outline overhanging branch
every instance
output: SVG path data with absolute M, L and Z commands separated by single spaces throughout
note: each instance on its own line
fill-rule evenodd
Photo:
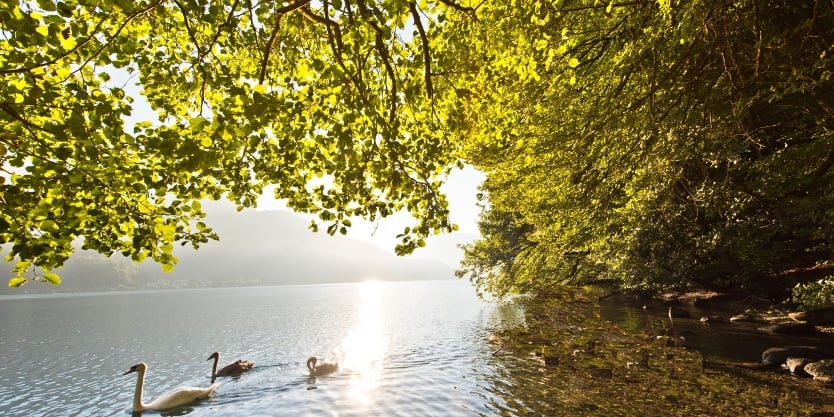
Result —
M 419 14 L 416 4 L 412 2 L 409 6 L 411 11 L 412 17 L 419 34 L 423 47 L 422 53 L 424 62 L 424 74 L 426 86 L 427 96 L 431 100 L 433 96 L 433 91 L 431 75 L 431 58 L 428 39 Z
M 280 29 L 280 22 L 283 15 L 298 9 L 310 3 L 310 0 L 301 0 L 287 6 L 280 8 L 275 11 L 276 19 L 271 35 L 266 45 L 261 65 L 261 69 L 259 77 L 259 83 L 263 83 L 265 77 L 272 46 Z

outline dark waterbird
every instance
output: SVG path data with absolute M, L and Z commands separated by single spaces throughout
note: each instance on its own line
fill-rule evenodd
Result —
M 322 362 L 317 364 L 318 360 L 316 357 L 310 357 L 307 362 L 307 366 L 309 370 L 311 376 L 320 376 L 328 374 L 335 372 L 338 368 L 338 363 L 334 363 Z
M 254 366 L 254 362 L 245 361 L 241 359 L 238 360 L 225 366 L 218 371 L 217 368 L 219 360 L 219 352 L 214 352 L 206 359 L 209 360 L 214 359 L 212 370 L 212 384 L 216 379 L 218 377 L 231 376 L 238 375 L 249 370 Z

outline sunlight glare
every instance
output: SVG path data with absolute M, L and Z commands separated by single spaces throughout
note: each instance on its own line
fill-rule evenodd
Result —
M 372 401 L 373 393 L 379 384 L 381 376 L 381 372 L 387 344 L 383 331 L 380 303 L 380 283 L 376 281 L 365 281 L 360 284 L 360 292 L 361 302 L 356 322 L 342 342 L 342 351 L 344 352 L 343 363 L 344 368 L 352 371 L 350 395 L 356 400 L 367 405 Z

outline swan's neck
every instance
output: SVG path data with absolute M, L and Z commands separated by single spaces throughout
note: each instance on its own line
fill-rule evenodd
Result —
M 215 356 L 214 359 L 212 370 L 212 374 L 211 381 L 212 385 L 215 382 L 217 375 L 216 371 L 217 369 L 219 358 L 219 356 Z
M 145 375 L 145 369 L 141 369 L 138 371 L 137 380 L 133 401 L 133 411 L 143 411 L 146 409 L 146 405 L 142 403 L 143 387 Z

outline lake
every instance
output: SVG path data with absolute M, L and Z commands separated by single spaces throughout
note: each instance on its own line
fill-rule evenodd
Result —
M 255 368 L 239 377 L 219 378 L 221 384 L 213 398 L 160 415 L 217 416 L 399 416 L 638 415 L 700 415 L 697 411 L 720 414 L 743 409 L 747 415 L 788 415 L 807 409 L 834 413 L 830 389 L 773 372 L 755 373 L 722 365 L 722 360 L 757 361 L 765 347 L 792 344 L 830 344 L 831 339 L 765 336 L 755 331 L 755 324 L 704 325 L 696 319 L 678 320 L 676 325 L 687 337 L 687 345 L 705 353 L 703 358 L 658 345 L 653 335 L 663 327 L 664 315 L 620 299 L 597 303 L 595 294 L 574 290 L 553 295 L 551 310 L 482 302 L 466 281 L 366 282 L 361 283 L 34 296 L 0 296 L 0 416 L 129 416 L 137 374 L 122 375 L 137 362 L 148 363 L 144 394 L 145 403 L 176 386 L 210 386 L 211 362 L 206 360 L 212 352 L 220 352 L 220 367 L 239 358 L 255 362 Z M 311 379 L 305 365 L 309 356 L 340 362 L 337 373 Z M 492 333 L 518 335 L 522 345 L 497 347 L 488 341 Z M 641 350 L 651 350 L 651 368 L 631 368 Z M 780 413 L 773 414 L 768 398 L 780 395 Z M 596 339 L 596 353 L 583 357 L 583 346 Z M 543 366 L 543 356 L 559 355 L 558 365 Z M 539 319 L 525 323 L 528 313 Z
M 219 416 L 370 416 L 448 416 L 493 415 L 506 404 L 492 393 L 502 382 L 488 337 L 495 329 L 513 327 L 523 322 L 523 314 L 516 308 L 479 301 L 468 282 L 459 281 L 369 282 L 364 283 L 36 296 L 0 297 L 0 416 L 110 416 L 129 415 L 137 374 L 122 375 L 136 362 L 148 363 L 144 392 L 145 403 L 175 386 L 210 386 L 211 362 L 205 360 L 214 350 L 220 352 L 220 367 L 239 358 L 255 362 L 255 368 L 239 377 L 218 379 L 222 384 L 212 399 L 162 415 Z M 341 369 L 332 375 L 309 379 L 305 363 L 310 356 L 339 361 Z

